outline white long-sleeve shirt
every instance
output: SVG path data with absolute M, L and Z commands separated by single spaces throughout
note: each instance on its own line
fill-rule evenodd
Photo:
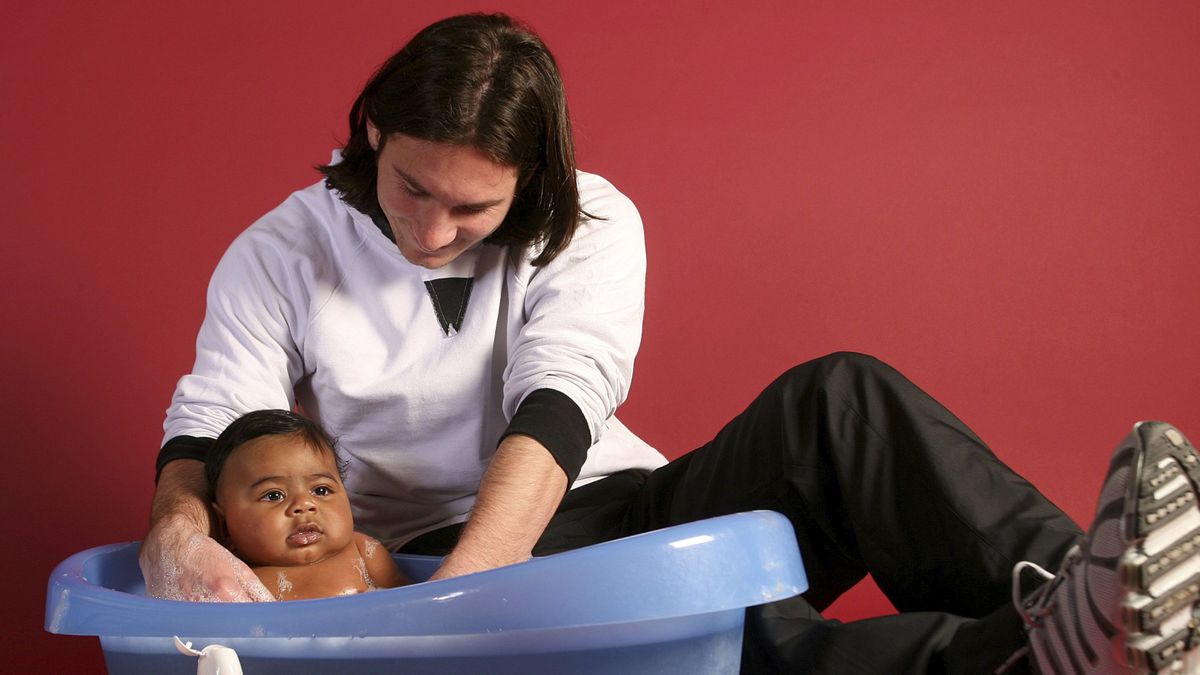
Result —
M 613 414 L 628 392 L 640 336 L 644 302 L 645 257 L 642 223 L 634 205 L 603 178 L 581 172 L 578 177 L 582 209 L 600 218 L 584 219 L 569 246 L 547 266 L 532 267 L 537 250 L 478 245 L 441 269 L 429 270 L 410 264 L 367 216 L 347 205 L 321 182 L 297 192 L 237 237 L 217 267 L 209 287 L 207 312 L 198 337 L 196 365 L 178 384 L 164 424 L 164 442 L 183 436 L 213 438 L 241 414 L 255 409 L 300 407 L 332 432 L 349 464 L 346 481 L 358 527 L 393 548 L 424 532 L 465 519 L 501 434 L 526 395 L 547 388 L 565 394 L 583 413 L 594 441 L 575 485 L 626 468 L 656 468 L 666 460 L 625 428 Z M 444 278 L 473 278 L 459 329 L 444 330 L 425 282 Z

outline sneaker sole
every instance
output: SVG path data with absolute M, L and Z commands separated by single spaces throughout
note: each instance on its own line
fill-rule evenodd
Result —
M 1200 457 L 1185 437 L 1172 426 L 1159 422 L 1143 422 L 1134 427 L 1138 441 L 1132 461 L 1136 479 L 1130 481 L 1125 500 L 1123 530 L 1129 546 L 1120 563 L 1121 577 L 1124 588 L 1122 619 L 1127 632 L 1126 653 L 1128 663 L 1140 673 L 1183 672 L 1184 659 L 1195 653 L 1200 643 L 1200 517 Z

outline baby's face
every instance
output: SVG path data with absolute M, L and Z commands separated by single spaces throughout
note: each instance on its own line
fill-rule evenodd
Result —
M 291 566 L 317 563 L 339 552 L 353 541 L 353 522 L 348 497 L 339 476 L 332 451 L 311 449 L 299 436 L 261 436 L 236 448 L 227 460 L 218 482 L 216 508 L 223 515 L 234 551 L 251 566 Z

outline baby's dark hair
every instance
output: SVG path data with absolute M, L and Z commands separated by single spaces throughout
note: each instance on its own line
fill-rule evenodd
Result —
M 252 440 L 265 436 L 297 436 L 315 451 L 327 450 L 332 453 L 340 476 L 344 480 L 345 464 L 338 452 L 335 439 L 319 424 L 303 416 L 288 410 L 255 410 L 240 417 L 229 425 L 218 437 L 209 451 L 205 464 L 205 473 L 210 501 L 215 502 L 217 484 L 224 466 L 230 455 L 240 446 Z

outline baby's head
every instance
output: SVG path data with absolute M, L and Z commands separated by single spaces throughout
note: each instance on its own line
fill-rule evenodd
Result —
M 211 504 L 225 525 L 230 549 L 251 566 L 290 566 L 316 563 L 341 551 L 353 541 L 353 520 L 332 438 L 318 424 L 286 410 L 262 410 L 246 414 L 232 423 L 216 440 L 205 465 Z

